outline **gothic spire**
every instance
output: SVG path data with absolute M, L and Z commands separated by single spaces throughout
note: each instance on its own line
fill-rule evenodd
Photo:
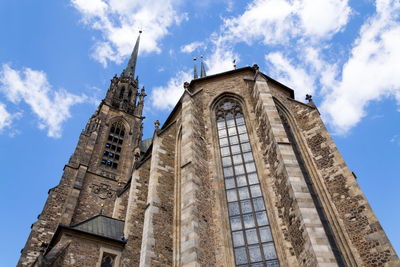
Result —
M 202 55 L 201 58 L 201 77 L 200 75 L 201 78 L 206 77 L 206 73 L 204 64 Z
M 129 77 L 131 74 L 133 78 L 134 77 L 136 65 L 138 54 L 140 38 L 142 32 L 143 31 L 139 30 L 139 34 L 138 36 L 133 50 L 129 61 L 127 66 L 123 72 L 123 75 L 127 77 Z
M 193 57 L 194 65 L 194 79 L 197 79 L 198 77 L 196 65 L 196 58 L 197 60 L 196 56 L 194 59 Z

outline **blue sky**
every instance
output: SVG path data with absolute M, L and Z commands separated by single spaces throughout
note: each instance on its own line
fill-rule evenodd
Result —
M 1 151 L 0 210 L 3 217 L 0 223 L 1 242 L 0 247 L 4 266 L 14 266 L 33 223 L 44 205 L 48 189 L 57 185 L 64 165 L 74 150 L 79 134 L 103 97 L 114 74 L 122 71 L 132 50 L 139 29 L 144 29 L 137 68 L 140 84 L 145 86 L 148 95 L 145 108 L 145 137 L 152 136 L 154 120 L 163 121 L 180 96 L 183 82 L 191 79 L 193 58 L 204 54 L 208 75 L 231 69 L 235 58 L 239 67 L 257 63 L 262 71 L 294 89 L 297 99 L 303 101 L 306 92 L 311 94 L 348 165 L 358 176 L 358 181 L 396 250 L 400 250 L 399 212 L 400 196 L 398 189 L 400 185 L 400 0 L 262 0 L 244 1 L 222 0 L 185 1 L 181 0 L 62 0 L 58 1 L 2 0 L 0 4 L 0 147 Z

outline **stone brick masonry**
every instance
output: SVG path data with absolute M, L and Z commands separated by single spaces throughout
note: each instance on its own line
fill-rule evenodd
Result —
M 42 213 L 32 226 L 32 230 L 17 266 L 100 266 L 108 254 L 114 266 L 172 266 L 176 267 L 221 266 L 235 266 L 235 257 L 217 132 L 215 106 L 225 98 L 231 98 L 241 105 L 255 162 L 278 260 L 280 266 L 346 266 L 389 267 L 400 266 L 400 261 L 367 201 L 328 133 L 313 102 L 306 104 L 294 100 L 293 91 L 259 71 L 257 65 L 194 80 L 184 86 L 184 93 L 162 128 L 157 122 L 152 141 L 144 147 L 141 139 L 144 90 L 137 92 L 139 82 L 130 76 L 114 77 L 106 97 L 90 120 L 81 135 L 75 152 L 66 166 L 59 185 L 49 191 L 49 196 Z M 125 132 L 117 168 L 108 168 L 101 163 L 104 158 L 104 149 L 109 139 L 110 129 L 116 123 L 123 126 Z M 110 224 L 101 224 L 102 229 L 83 230 L 74 227 L 81 222 L 89 220 L 103 215 Z

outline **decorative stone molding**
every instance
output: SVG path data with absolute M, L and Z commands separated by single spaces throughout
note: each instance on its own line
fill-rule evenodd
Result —
M 97 195 L 101 199 L 113 198 L 114 194 L 115 196 L 115 192 L 116 191 L 112 190 L 111 186 L 103 183 L 99 183 L 101 184 L 92 184 L 90 187 L 92 192 Z

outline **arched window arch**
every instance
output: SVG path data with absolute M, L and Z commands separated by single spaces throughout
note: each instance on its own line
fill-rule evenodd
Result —
M 122 145 L 124 140 L 125 132 L 125 128 L 122 123 L 123 122 L 115 122 L 117 123 L 113 123 L 110 129 L 106 144 L 103 153 L 102 157 L 101 164 L 102 165 L 109 168 L 116 169 L 118 168 L 118 166 L 122 149 Z
M 261 188 L 249 139 L 242 106 L 237 100 L 231 97 L 225 97 L 218 102 L 215 110 L 220 152 L 224 179 L 233 247 L 236 266 L 279 266 L 279 262 L 277 257 Z

